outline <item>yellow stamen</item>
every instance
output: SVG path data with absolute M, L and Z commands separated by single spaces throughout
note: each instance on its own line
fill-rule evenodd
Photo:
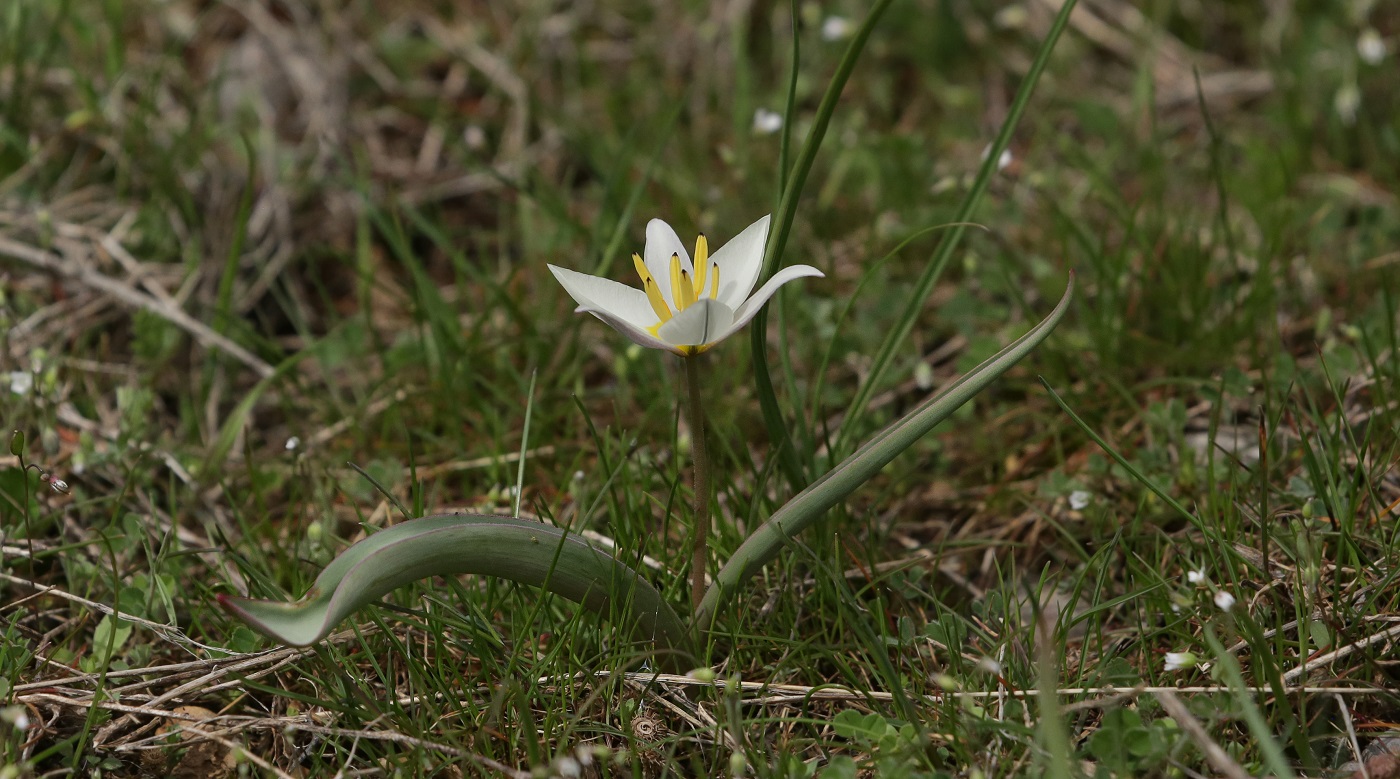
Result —
M 648 276 L 644 279 L 644 291 L 651 306 L 662 324 L 672 319 L 672 312 L 662 296 L 655 280 Z
M 717 299 L 720 280 L 720 275 L 717 263 L 711 263 L 710 277 L 710 295 L 711 299 Z
M 634 266 L 643 283 L 643 288 L 649 303 L 659 320 L 658 324 L 650 328 L 653 332 L 672 318 L 673 314 L 661 293 L 658 285 L 647 268 L 640 254 L 633 253 Z
M 682 281 L 682 270 L 679 256 L 677 253 L 673 253 L 671 260 L 670 272 L 672 299 L 676 306 L 677 311 L 683 310 L 685 306 L 681 304 L 680 292 Z
M 699 234 L 696 243 L 694 265 L 696 269 L 696 276 L 694 280 L 694 295 L 698 298 L 703 296 L 706 283 L 706 274 L 710 264 L 708 261 L 709 255 L 707 240 L 704 234 Z
M 678 311 L 686 309 L 695 302 L 697 296 L 695 287 L 689 276 L 688 272 L 683 269 L 681 271 L 681 283 L 676 289 L 676 305 Z

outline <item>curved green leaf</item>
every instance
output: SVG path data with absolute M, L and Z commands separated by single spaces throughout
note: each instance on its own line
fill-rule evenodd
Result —
M 1047 337 L 1067 312 L 1073 289 L 1074 279 L 1072 272 L 1064 296 L 1048 317 L 1027 333 L 875 436 L 858 450 L 783 506 L 748 538 L 720 570 L 693 617 L 693 625 L 704 632 L 711 629 L 718 610 L 745 581 L 776 556 L 790 539 L 815 522 L 829 509 L 841 501 L 1004 372 L 1025 357 Z
M 498 516 L 456 514 L 422 517 L 385 529 L 349 547 L 323 570 L 309 592 L 296 603 L 249 599 L 219 595 L 219 604 L 261 632 L 287 645 L 306 646 L 318 642 L 352 612 L 405 584 L 430 576 L 467 573 L 498 577 L 541 588 L 578 603 L 601 616 L 629 617 L 634 637 L 654 643 L 663 663 L 677 668 L 693 658 L 688 631 L 657 590 L 631 568 L 573 534 L 542 523 Z

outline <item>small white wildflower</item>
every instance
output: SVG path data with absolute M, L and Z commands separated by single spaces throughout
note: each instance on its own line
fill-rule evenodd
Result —
M 986 656 L 980 656 L 977 661 L 976 664 L 979 669 L 994 675 L 1000 676 L 1003 671 L 1003 667 L 1001 663 L 994 659 Z
M 553 766 L 556 774 L 563 779 L 575 779 L 582 776 L 582 768 L 578 761 L 574 758 L 569 756 L 564 756 L 557 759 Z
M 850 36 L 852 29 L 849 20 L 843 17 L 834 15 L 826 17 L 822 24 L 821 31 L 821 36 L 824 41 L 832 42 L 845 39 Z
M 753 122 L 753 131 L 761 135 L 767 135 L 775 133 L 783 127 L 783 115 L 765 108 L 760 108 L 755 111 Z
M 1356 43 L 1357 53 L 1366 64 L 1374 66 L 1379 64 L 1385 57 L 1387 53 L 1387 47 L 1385 42 L 1374 28 L 1367 28 L 1361 32 Z
M 1188 652 L 1167 652 L 1165 658 L 1165 670 L 1169 672 L 1192 668 L 1198 663 L 1198 658 L 1194 653 Z
M 1024 4 L 1010 4 L 996 13 L 993 18 L 994 24 L 1001 29 L 1022 29 L 1029 22 L 1029 15 Z
M 485 130 L 479 125 L 472 124 L 465 127 L 463 131 L 462 138 L 463 142 L 467 148 L 474 151 L 478 151 L 484 148 L 487 144 L 488 138 Z
M 997 162 L 997 170 L 1000 172 L 1009 166 L 1014 158 L 1012 153 L 1009 148 L 1003 150 L 999 156 Z M 981 161 L 985 161 L 991 152 L 992 144 L 988 144 L 984 149 L 980 157 Z
M 0 709 L 0 721 L 4 721 L 9 723 L 17 730 L 23 732 L 29 729 L 31 722 L 27 715 L 27 711 L 24 706 L 17 705 L 13 705 Z
M 1229 593 L 1222 590 L 1215 594 L 1213 599 L 1215 604 L 1223 611 L 1229 612 L 1236 602 L 1235 597 Z
M 294 451 L 298 449 L 301 443 L 299 437 L 295 436 L 291 436 L 285 442 L 284 446 L 287 451 Z
M 585 472 L 582 470 L 576 470 L 572 477 L 574 481 L 583 481 L 585 477 Z
M 1083 490 L 1075 490 L 1070 493 L 1069 498 L 1069 505 L 1072 510 L 1079 511 L 1087 507 L 1092 496 L 1090 492 Z
M 916 385 L 920 390 L 925 391 L 931 390 L 935 383 L 935 378 L 933 369 L 927 362 L 921 361 L 915 365 L 914 374 L 914 380 Z
M 32 374 L 26 371 L 14 371 L 8 373 L 8 379 L 11 393 L 21 396 L 27 395 L 32 391 L 34 382 Z
M 1187 579 L 1190 584 L 1197 585 L 1204 584 L 1207 580 L 1207 579 L 1204 569 L 1195 570 L 1189 571 L 1187 575 Z
M 1182 610 L 1181 604 L 1173 602 L 1170 606 L 1171 611 L 1175 614 L 1180 614 Z
M 581 766 L 586 767 L 592 766 L 595 760 L 593 748 L 583 745 L 579 745 L 575 750 L 575 758 Z

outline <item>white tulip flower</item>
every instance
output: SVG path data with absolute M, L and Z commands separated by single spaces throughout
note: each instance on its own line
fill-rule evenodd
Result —
M 703 233 L 697 240 L 694 263 L 672 227 L 657 218 L 647 224 L 644 255 L 633 254 L 634 264 L 644 286 L 640 290 L 603 278 L 549 265 L 549 269 L 579 305 L 575 311 L 591 313 L 639 345 L 687 356 L 697 355 L 745 326 L 781 286 L 798 278 L 825 275 L 812 266 L 796 265 L 781 269 L 756 292 L 752 291 L 760 275 L 771 216 L 766 216 L 751 225 L 711 256 Z

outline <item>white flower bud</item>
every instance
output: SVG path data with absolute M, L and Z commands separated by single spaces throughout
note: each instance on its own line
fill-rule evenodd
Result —
M 1167 652 L 1165 658 L 1165 670 L 1169 672 L 1192 668 L 1198 663 L 1198 658 L 1194 653 L 1188 652 Z

